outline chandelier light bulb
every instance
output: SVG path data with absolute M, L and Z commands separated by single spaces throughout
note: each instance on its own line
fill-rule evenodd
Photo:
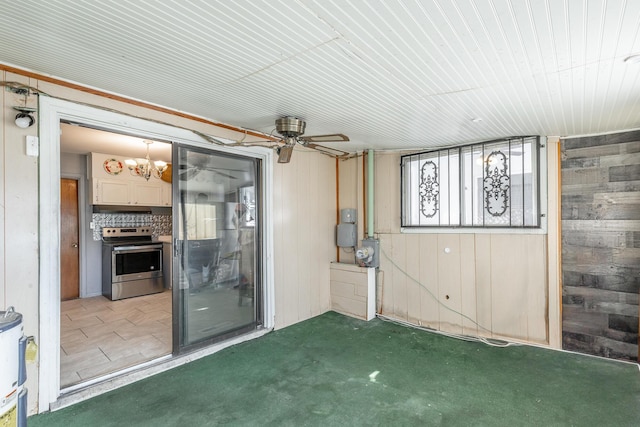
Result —
M 150 160 L 149 146 L 154 142 L 149 140 L 143 140 L 147 147 L 145 158 L 128 159 L 124 161 L 132 175 L 139 176 L 147 180 L 148 181 L 152 176 L 156 178 L 161 178 L 163 173 L 167 168 L 167 163 L 163 161 L 152 161 Z

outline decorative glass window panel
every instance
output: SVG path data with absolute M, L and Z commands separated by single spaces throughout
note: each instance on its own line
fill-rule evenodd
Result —
M 405 211 L 409 217 L 407 221 L 420 226 L 458 226 L 460 220 L 459 207 L 459 166 L 458 162 L 459 152 L 455 150 L 444 150 L 405 157 L 406 161 L 403 167 L 403 182 L 410 187 L 413 191 L 403 193 L 404 199 Z
M 470 145 L 454 148 L 408 155 L 401 158 L 402 182 L 402 227 L 498 227 L 509 228 L 540 227 L 539 198 L 539 137 L 519 137 Z

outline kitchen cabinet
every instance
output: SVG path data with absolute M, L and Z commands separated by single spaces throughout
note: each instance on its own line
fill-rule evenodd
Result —
M 132 204 L 137 204 L 145 206 L 163 206 L 163 190 L 161 182 L 153 182 L 149 181 L 141 183 L 132 182 L 132 187 L 133 193 Z
M 127 205 L 150 206 L 171 206 L 172 202 L 171 195 L 171 184 L 152 177 L 149 181 L 137 176 L 131 175 L 125 165 L 120 171 L 118 161 L 124 164 L 124 160 L 119 160 L 113 155 L 97 153 L 92 153 L 90 157 L 91 172 L 90 177 L 90 196 L 93 205 Z M 104 165 L 108 163 L 110 172 Z
M 129 204 L 132 198 L 130 193 L 131 191 L 129 182 L 103 179 L 92 179 L 92 188 L 94 192 L 92 199 L 93 204 L 105 204 L 120 205 Z
M 172 206 L 172 186 L 171 184 L 167 184 L 162 186 L 162 206 Z

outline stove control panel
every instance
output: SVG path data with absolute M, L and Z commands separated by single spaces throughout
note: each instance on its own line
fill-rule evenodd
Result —
M 140 227 L 104 227 L 102 230 L 102 237 L 127 237 L 152 236 L 152 228 L 149 226 L 142 226 Z

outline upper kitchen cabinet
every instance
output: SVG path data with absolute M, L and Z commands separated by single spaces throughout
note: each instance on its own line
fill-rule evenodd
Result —
M 130 182 L 122 180 L 96 178 L 92 178 L 91 183 L 91 187 L 93 191 L 91 198 L 93 204 L 99 205 L 103 204 L 116 205 L 123 205 L 130 204 L 133 198 L 131 189 L 132 185 Z
M 90 195 L 93 205 L 126 205 L 149 206 L 171 206 L 171 184 L 152 176 L 148 181 L 141 177 L 132 175 L 122 159 L 114 155 L 99 153 L 91 153 L 90 158 L 91 176 Z
M 170 184 L 162 187 L 162 206 L 171 206 L 172 204 L 172 185 Z

